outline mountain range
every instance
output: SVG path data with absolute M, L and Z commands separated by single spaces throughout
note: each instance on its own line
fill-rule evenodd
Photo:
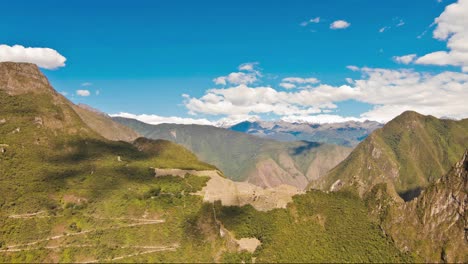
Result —
M 231 130 L 255 135 L 261 137 L 283 141 L 306 141 L 342 145 L 342 146 L 353 147 L 364 139 L 374 130 L 383 126 L 383 124 L 373 121 L 367 121 L 363 122 L 351 121 L 339 123 L 327 123 L 321 124 L 315 123 L 297 122 L 293 123 L 282 121 L 246 121 L 227 127 Z
M 283 142 L 259 137 L 212 126 L 167 124 L 151 125 L 136 120 L 119 117 L 113 117 L 114 120 L 133 129 L 140 134 L 148 138 L 169 140 L 182 145 L 192 151 L 203 160 L 220 168 L 227 177 L 236 181 L 247 181 L 261 187 L 272 187 L 284 184 L 291 185 L 303 190 L 311 180 L 317 180 L 346 157 L 350 153 L 351 148 L 330 144 L 303 141 Z
M 0 66 L 0 205 L 0 262 L 218 262 L 236 263 L 257 262 L 374 262 L 385 263 L 418 262 L 468 262 L 467 207 L 468 201 L 468 120 L 446 120 L 407 111 L 373 132 L 353 149 L 330 144 L 302 141 L 282 142 L 219 128 L 196 126 L 163 125 L 153 126 L 133 120 L 115 119 L 86 106 L 77 106 L 53 89 L 46 78 L 34 64 L 3 62 Z M 273 168 L 275 164 L 287 172 L 286 177 L 264 170 L 254 178 L 244 172 L 266 160 L 274 160 L 267 167 Z M 229 165 L 226 170 L 183 146 L 190 148 Z M 330 171 L 314 172 L 317 177 L 310 177 L 310 168 L 333 167 L 332 163 L 338 164 Z M 307 191 L 302 191 L 290 184 L 309 184 Z

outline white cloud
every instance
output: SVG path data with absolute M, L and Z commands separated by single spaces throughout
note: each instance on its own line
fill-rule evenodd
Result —
M 351 78 L 345 78 L 345 79 L 348 84 L 353 84 L 354 82 L 355 81 Z
M 8 61 L 15 62 L 22 62 L 33 63 L 44 69 L 54 69 L 65 66 L 66 58 L 60 54 L 55 50 L 48 48 L 40 48 L 26 47 L 19 45 L 10 46 L 6 45 L 0 45 L 0 62 L 4 62 Z
M 390 27 L 386 26 L 384 27 L 383 27 L 379 29 L 379 33 L 382 33 L 388 29 L 390 29 Z
M 467 117 L 468 113 L 465 100 L 468 96 L 468 74 L 453 72 L 445 72 L 437 74 L 421 73 L 405 69 L 395 70 L 372 68 L 359 68 L 354 65 L 353 69 L 361 71 L 362 77 L 357 80 L 347 79 L 349 85 L 335 86 L 323 84 L 305 90 L 279 91 L 267 86 L 251 87 L 243 84 L 222 89 L 210 89 L 200 98 L 186 97 L 184 103 L 191 114 L 226 115 L 252 115 L 273 114 L 285 117 L 293 117 L 302 118 L 328 112 L 332 109 L 337 109 L 337 103 L 347 100 L 353 100 L 373 105 L 374 108 L 358 117 L 381 122 L 385 122 L 406 110 L 412 110 L 441 117 L 446 116 L 457 118 Z
M 291 89 L 296 88 L 296 85 L 291 83 L 280 83 L 279 85 L 284 88 L 287 89 Z
M 400 27 L 406 24 L 405 23 L 403 20 L 400 20 L 396 26 L 396 27 Z
M 349 65 L 347 66 L 346 67 L 346 68 L 352 71 L 359 71 L 359 67 L 353 65 Z
M 238 70 L 243 71 L 255 71 L 255 68 L 257 64 L 258 66 L 258 62 L 248 62 L 250 63 L 245 63 L 240 65 L 238 68 Z
M 77 95 L 85 97 L 90 96 L 90 94 L 91 94 L 89 90 L 76 90 L 76 93 Z
M 292 115 L 283 117 L 280 119 L 286 122 L 291 122 L 291 123 L 295 122 L 300 123 L 317 123 L 321 124 L 328 123 L 339 123 L 352 121 L 363 122 L 367 120 L 368 119 L 363 118 L 349 117 L 343 117 L 338 115 L 322 114 L 318 114 L 320 115 L 300 116 Z
M 414 63 L 428 65 L 437 65 L 444 66 L 446 65 L 459 66 L 463 69 L 468 66 L 468 15 L 468 0 L 459 0 L 458 2 L 447 6 L 442 14 L 437 18 L 436 18 L 434 23 L 437 25 L 433 33 L 433 38 L 443 41 L 447 41 L 447 47 L 450 51 L 436 51 L 425 55 L 417 59 Z
M 411 63 L 416 59 L 417 55 L 415 54 L 408 54 L 410 55 L 398 56 L 394 56 L 393 59 L 396 62 L 402 64 L 406 64 L 406 65 Z
M 85 82 L 80 85 L 84 87 L 92 86 L 93 84 L 89 82 Z
M 321 82 L 316 78 L 310 78 L 292 77 L 288 77 L 281 80 L 284 82 L 292 83 L 303 84 L 315 84 Z
M 315 17 L 317 18 L 310 19 L 309 22 L 312 23 L 319 23 L 320 21 L 320 17 Z
M 308 25 L 308 24 L 315 23 L 315 24 L 320 22 L 320 17 L 317 17 L 310 19 L 307 21 L 302 22 L 300 25 L 304 27 Z
M 100 95 L 100 90 L 96 90 L 95 93 L 96 95 Z
M 231 84 L 235 85 L 244 84 L 251 84 L 257 81 L 259 77 L 263 76 L 259 73 L 261 72 L 255 69 L 255 68 L 258 63 L 254 62 L 255 63 L 247 63 L 241 64 L 238 68 L 238 69 L 243 72 L 233 72 L 229 74 L 226 76 L 221 76 L 213 79 L 213 82 L 218 85 L 224 85 Z
M 344 20 L 337 20 L 330 24 L 330 29 L 343 29 L 348 28 L 351 24 L 348 22 Z
M 169 117 L 160 116 L 156 115 L 151 115 L 145 114 L 137 115 L 129 113 L 122 112 L 117 114 L 112 114 L 109 116 L 115 117 L 119 117 L 130 118 L 138 120 L 142 122 L 155 125 L 160 124 L 166 123 L 179 124 L 189 124 L 210 125 L 214 125 L 214 123 L 206 119 L 198 119 L 178 117 L 173 116 Z

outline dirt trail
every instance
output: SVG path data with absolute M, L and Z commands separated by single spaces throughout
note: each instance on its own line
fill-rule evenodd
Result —
M 136 253 L 129 254 L 117 257 L 111 259 L 99 260 L 95 260 L 83 262 L 81 263 L 96 263 L 104 261 L 115 261 L 120 260 L 131 257 L 147 254 L 164 251 L 175 251 L 180 246 L 177 244 L 170 246 L 154 247 L 150 250 L 145 251 Z
M 18 219 L 25 218 L 31 218 L 40 217 L 38 216 L 47 212 L 45 211 L 38 211 L 40 212 L 24 214 L 9 215 L 8 218 L 14 218 Z M 42 217 L 50 217 L 48 216 L 39 216 Z
M 121 226 L 98 229 L 95 229 L 85 230 L 78 233 L 69 233 L 61 235 L 52 236 L 47 238 L 23 244 L 10 245 L 4 246 L 9 250 L 13 249 L 15 248 L 34 245 L 43 242 L 60 239 L 66 237 L 76 236 L 85 234 L 98 231 L 114 230 L 124 228 L 139 226 L 146 225 L 150 225 L 163 223 L 166 221 L 164 220 L 154 220 L 144 219 L 147 221 L 143 221 L 139 223 L 135 223 Z

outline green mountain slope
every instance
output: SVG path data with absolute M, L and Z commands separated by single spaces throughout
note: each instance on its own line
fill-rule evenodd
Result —
M 288 184 L 302 189 L 307 186 L 308 182 L 313 179 L 318 179 L 347 156 L 350 151 L 350 148 L 340 146 L 307 142 L 281 142 L 253 136 L 220 128 L 210 126 L 165 124 L 157 125 L 151 125 L 130 119 L 115 117 L 114 120 L 130 127 L 147 138 L 171 140 L 186 147 L 192 151 L 201 159 L 215 165 L 222 170 L 226 176 L 236 181 L 246 180 L 257 185 L 267 187 Z
M 409 200 L 418 195 L 420 191 L 430 183 L 436 180 L 447 172 L 463 153 L 468 144 L 468 119 L 458 121 L 438 119 L 431 116 L 424 116 L 415 112 L 407 111 L 388 123 L 384 127 L 373 132 L 368 138 L 358 145 L 348 157 L 319 181 L 312 183 L 310 187 L 315 188 L 336 190 L 348 186 L 355 186 L 361 195 L 368 191 L 375 185 L 382 182 L 388 182 L 405 200 Z
M 205 187 L 208 177 L 187 175 L 183 177 L 163 176 L 155 178 L 153 167 L 211 170 L 215 167 L 199 161 L 192 153 L 179 145 L 163 140 L 138 139 L 133 143 L 108 141 L 84 123 L 69 101 L 53 90 L 36 66 L 29 64 L 0 63 L 0 194 L 0 262 L 174 262 L 208 262 L 252 260 L 255 256 L 259 261 L 370 261 L 390 262 L 411 260 L 407 254 L 400 253 L 393 243 L 378 230 L 374 222 L 366 216 L 363 202 L 356 197 L 343 193 L 329 193 L 311 192 L 294 198 L 294 203 L 287 208 L 264 212 L 255 211 L 249 206 L 238 208 L 203 203 L 202 197 L 193 194 Z M 234 238 L 240 239 L 246 236 L 256 237 L 264 244 L 252 254 L 239 249 Z
M 141 255 L 153 260 L 181 262 L 190 260 L 212 262 L 223 240 L 211 234 L 216 230 L 208 228 L 198 232 L 198 223 L 190 221 L 204 212 L 202 197 L 188 195 L 200 189 L 208 179 L 204 177 L 188 177 L 184 178 L 164 177 L 155 179 L 151 166 L 203 170 L 215 168 L 200 161 L 194 155 L 182 147 L 169 141 L 138 139 L 134 144 L 110 141 L 97 134 L 82 121 L 70 102 L 53 90 L 34 64 L 0 63 L 0 194 L 0 262 L 65 262 L 123 260 Z M 208 246 L 200 241 L 212 241 Z M 203 222 L 211 223 L 209 218 Z

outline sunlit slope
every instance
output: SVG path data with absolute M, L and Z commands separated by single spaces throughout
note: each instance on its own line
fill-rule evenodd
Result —
M 337 189 L 351 185 L 356 187 L 361 194 L 367 191 L 374 185 L 381 182 L 389 182 L 403 198 L 408 199 L 418 194 L 419 190 L 446 173 L 463 153 L 468 144 L 468 119 L 458 121 L 441 119 L 430 116 L 424 116 L 415 112 L 407 111 L 386 124 L 383 128 L 375 131 L 365 140 L 357 146 L 349 156 L 320 181 L 313 183 L 310 187 L 326 189 Z

